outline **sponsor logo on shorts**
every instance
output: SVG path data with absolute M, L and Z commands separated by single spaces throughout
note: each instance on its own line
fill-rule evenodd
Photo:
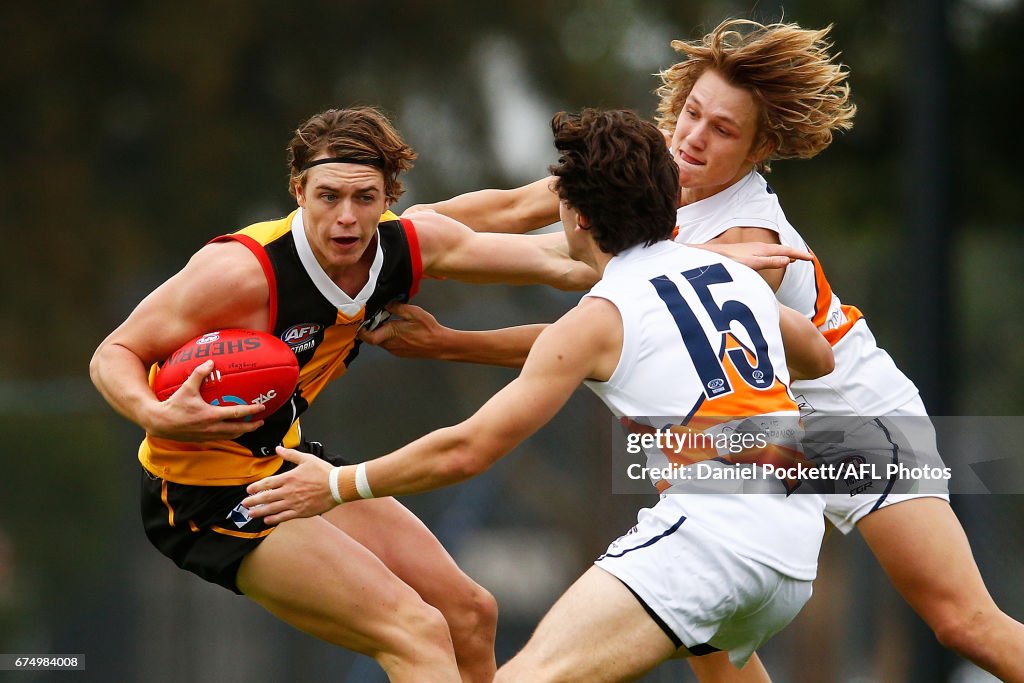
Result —
M 244 527 L 248 522 L 252 520 L 249 509 L 245 507 L 242 503 L 238 503 L 227 515 L 227 519 L 231 520 L 236 526 L 238 528 Z
M 839 465 L 839 471 L 844 480 L 844 484 L 848 489 L 849 496 L 852 497 L 865 492 L 873 487 L 873 478 L 874 468 L 862 455 L 856 454 L 843 459 Z

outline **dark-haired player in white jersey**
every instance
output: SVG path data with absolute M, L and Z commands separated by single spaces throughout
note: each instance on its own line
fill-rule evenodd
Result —
M 603 278 L 579 305 L 538 336 L 520 375 L 465 422 L 432 433 L 388 455 L 357 466 L 335 466 L 297 451 L 281 451 L 297 468 L 250 485 L 247 506 L 270 523 L 282 523 L 371 497 L 411 493 L 446 486 L 482 472 L 551 419 L 583 381 L 620 417 L 680 416 L 678 425 L 798 419 L 798 409 L 789 392 L 787 357 L 813 376 L 832 368 L 830 347 L 805 318 L 778 306 L 769 287 L 751 270 L 719 255 L 672 243 L 678 171 L 657 129 L 630 112 L 587 110 L 576 116 L 557 114 L 552 123 L 560 161 L 553 167 L 570 254 L 593 267 Z M 687 493 L 682 481 L 665 489 L 658 505 L 641 511 L 636 528 L 616 541 L 551 609 L 524 650 L 498 672 L 497 681 L 612 681 L 633 679 L 669 657 L 725 651 L 741 667 L 755 649 L 792 619 L 810 595 L 823 528 L 823 500 L 817 494 L 789 495 L 781 484 L 766 494 Z M 746 454 L 751 457 L 775 457 L 790 445 L 771 443 Z M 717 467 L 739 467 L 718 458 Z
M 855 109 L 849 98 L 847 72 L 831 53 L 827 30 L 808 30 L 791 23 L 766 25 L 730 19 L 699 40 L 672 43 L 687 58 L 662 72 L 658 119 L 680 168 L 681 189 L 677 240 L 689 244 L 733 244 L 752 241 L 807 248 L 806 240 L 790 225 L 764 176 L 772 159 L 813 158 L 830 144 L 834 133 L 851 127 Z M 901 492 L 889 482 L 874 481 L 828 497 L 826 515 L 844 534 L 857 528 L 899 592 L 932 629 L 940 643 L 1006 681 L 1024 682 L 1024 626 L 1000 610 L 989 593 L 974 560 L 966 534 L 951 507 L 943 481 L 918 482 L 920 491 Z M 794 390 L 814 420 L 837 418 L 853 443 L 845 446 L 850 458 L 864 452 L 889 459 L 939 464 L 934 432 L 916 387 L 878 345 L 859 309 L 840 303 L 816 258 L 811 262 L 796 261 L 784 269 L 760 271 L 784 304 L 806 314 L 835 348 L 836 371 L 821 379 L 794 383 Z M 425 207 L 452 216 L 478 230 L 518 232 L 539 228 L 557 220 L 557 201 L 546 179 L 512 190 L 483 190 Z M 413 306 L 401 309 L 411 321 L 391 326 L 370 339 L 401 355 L 491 361 L 490 343 L 499 349 L 507 343 L 478 332 L 471 336 L 438 327 L 431 317 Z M 842 460 L 842 444 L 830 455 Z M 862 429 L 853 428 L 864 417 Z

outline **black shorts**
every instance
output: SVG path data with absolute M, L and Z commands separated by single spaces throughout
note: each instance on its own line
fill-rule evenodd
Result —
M 237 572 L 243 558 L 274 530 L 260 519 L 250 518 L 240 502 L 248 496 L 245 485 L 221 486 L 200 486 L 180 484 L 164 480 L 142 469 L 141 506 L 142 518 L 146 536 L 157 549 L 181 568 L 192 572 L 202 578 L 241 595 L 236 583 Z M 339 456 L 326 453 L 319 442 L 304 442 L 298 449 L 315 455 L 335 465 L 352 464 Z M 296 465 L 285 460 L 276 474 L 291 469 Z

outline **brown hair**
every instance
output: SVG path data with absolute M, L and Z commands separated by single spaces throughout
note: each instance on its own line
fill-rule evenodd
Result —
M 672 41 L 671 47 L 688 58 L 659 73 L 663 84 L 655 91 L 660 99 L 656 120 L 661 128 L 674 129 L 679 114 L 695 82 L 707 70 L 714 70 L 733 85 L 751 92 L 760 114 L 753 148 L 770 145 L 769 153 L 757 168 L 768 172 L 770 159 L 811 158 L 831 144 L 834 130 L 849 130 L 857 107 L 849 101 L 848 71 L 829 52 L 833 44 L 827 40 L 832 25 L 820 30 L 803 29 L 795 24 L 778 23 L 766 25 L 746 20 L 726 20 L 699 41 Z
M 552 120 L 554 143 L 560 154 L 559 161 L 548 170 L 556 177 L 555 186 L 559 198 L 588 219 L 590 233 L 601 250 L 614 255 L 641 242 L 647 245 L 670 238 L 674 227 L 679 194 L 678 167 L 667 150 L 664 138 L 656 127 L 632 112 L 619 110 L 605 111 L 586 109 L 579 114 L 557 113 Z
M 312 116 L 297 129 L 287 148 L 289 171 L 289 191 L 295 196 L 295 188 L 304 182 L 306 171 L 304 167 L 320 155 L 349 158 L 375 166 L 382 171 L 384 178 L 384 191 L 388 204 L 395 202 L 404 191 L 403 185 L 398 179 L 399 174 L 410 169 L 417 155 L 404 141 L 384 114 L 373 107 L 354 107 L 343 109 L 330 109 Z

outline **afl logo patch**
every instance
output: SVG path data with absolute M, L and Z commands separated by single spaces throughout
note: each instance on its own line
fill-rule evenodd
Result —
M 323 328 L 322 325 L 315 323 L 302 323 L 290 327 L 281 334 L 281 339 L 296 353 L 307 351 L 318 343 L 318 338 Z
M 313 338 L 322 329 L 321 325 L 314 323 L 297 324 L 289 328 L 281 335 L 281 339 L 289 345 L 294 347 L 300 345 Z

